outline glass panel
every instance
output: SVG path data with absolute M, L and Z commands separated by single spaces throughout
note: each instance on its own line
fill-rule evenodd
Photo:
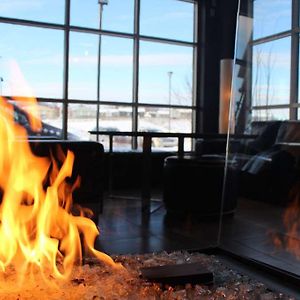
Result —
M 129 39 L 101 36 L 101 60 L 100 83 L 100 97 L 102 101 L 115 101 L 132 102 L 133 57 L 133 42 Z M 92 100 L 97 100 L 97 83 L 98 61 L 98 50 L 99 36 L 94 34 L 78 33 L 71 32 L 70 39 L 69 94 L 69 99 Z
M 147 103 L 179 105 L 192 105 L 193 73 L 193 48 L 189 47 L 179 46 L 149 42 L 140 42 L 140 64 L 139 73 L 140 77 L 139 82 L 139 101 L 142 103 Z
M 84 1 L 80 0 L 71 0 L 71 24 L 73 25 L 99 29 L 99 19 L 101 13 L 102 19 L 102 29 L 107 30 L 133 33 L 134 0 L 109 0 L 107 4 L 103 4 L 103 8 L 102 13 L 99 1 L 93 0 L 88 0 Z
M 8 0 L 2 0 L 0 3 L 0 17 L 6 17 L 22 19 L 37 21 L 55 23 L 64 23 L 65 9 L 65 0 L 54 0 L 32 1 Z
M 62 105 L 58 103 L 39 103 L 39 115 L 36 115 L 36 110 L 32 105 L 27 102 L 17 101 L 9 101 L 13 104 L 14 110 L 14 116 L 15 122 L 19 124 L 24 127 L 27 131 L 29 138 L 48 139 L 62 139 Z M 36 132 L 31 129 L 27 113 L 33 114 L 33 116 L 40 118 L 42 121 L 42 129 L 40 132 Z
M 130 39 L 118 38 L 103 36 L 102 39 L 101 60 L 100 95 L 101 101 L 128 102 L 132 102 L 132 92 L 133 70 L 133 41 Z
M 243 60 L 247 60 L 247 53 L 248 47 L 252 37 L 252 25 L 253 19 L 245 16 L 240 16 L 240 17 L 238 21 L 239 23 L 238 36 L 242 36 L 241 37 L 238 41 L 236 48 L 237 48 L 236 58 Z
M 264 105 L 287 104 L 289 103 L 290 89 L 290 81 L 291 41 L 289 37 L 258 45 L 253 47 L 253 71 L 252 80 L 253 106 Z
M 146 0 L 141 0 L 140 33 L 144 35 L 188 41 L 193 41 L 194 12 L 194 4 L 175 0 L 154 0 L 150 1 Z
M 94 34 L 79 33 L 71 32 L 70 37 L 70 46 L 69 69 L 69 99 L 92 100 L 97 100 L 97 78 L 98 48 L 98 44 L 99 36 Z
M 113 131 L 117 132 L 128 131 L 132 131 L 132 107 L 128 106 L 101 105 L 100 106 L 100 110 L 99 131 Z M 131 149 L 132 137 L 124 136 L 118 136 L 116 135 L 113 139 L 113 150 L 127 150 Z M 107 135 L 99 135 L 99 140 L 104 146 L 106 151 L 109 149 L 109 139 Z
M 93 140 L 93 138 L 88 131 L 95 129 L 96 125 L 97 105 L 81 104 L 68 104 L 68 139 L 75 139 L 72 137 L 77 136 L 81 140 Z
M 63 32 L 59 30 L 55 30 L 5 24 L 0 24 L 0 32 L 1 38 L 0 51 L 1 55 L 0 60 L 1 79 L 2 77 L 1 86 L 3 95 L 8 96 L 16 95 L 27 96 L 32 96 L 50 98 L 62 98 L 63 74 Z
M 290 54 L 290 37 L 280 40 L 255 46 L 254 50 L 252 86 L 253 105 L 267 105 L 261 109 L 257 107 L 251 107 L 251 93 L 246 93 L 250 99 L 245 98 L 247 106 L 242 117 L 236 125 L 236 132 L 246 134 L 238 138 L 232 135 L 228 136 L 229 153 L 227 157 L 226 184 L 222 198 L 223 202 L 224 214 L 233 202 L 232 218 L 222 218 L 221 246 L 234 253 L 285 271 L 295 274 L 300 275 L 299 260 L 299 220 L 299 167 L 297 163 L 299 159 L 300 131 L 300 121 L 289 121 L 289 100 Z M 272 7 L 272 16 L 278 12 L 274 7 L 286 1 L 267 1 Z M 273 108 L 267 109 L 269 104 L 277 104 L 286 103 L 286 108 Z M 239 87 L 238 79 L 235 75 L 233 84 Z M 258 5 L 265 1 L 254 1 Z M 243 37 L 237 36 L 238 40 Z M 232 118 L 231 122 L 236 121 Z
M 274 34 L 291 29 L 291 6 L 292 0 L 269 1 L 271 0 L 261 0 L 259 1 L 253 1 L 254 5 L 254 31 L 253 38 L 255 39 L 266 36 Z

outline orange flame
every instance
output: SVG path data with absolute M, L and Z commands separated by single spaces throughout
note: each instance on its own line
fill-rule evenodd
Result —
M 1 142 L 0 153 L 0 187 L 2 194 L 2 200 L 0 206 L 0 270 L 4 275 L 8 268 L 13 267 L 18 275 L 18 279 L 22 282 L 25 275 L 37 270 L 46 280 L 51 276 L 58 279 L 67 279 L 71 274 L 74 264 L 82 260 L 81 235 L 86 251 L 114 267 L 118 267 L 109 256 L 94 249 L 94 241 L 99 233 L 93 221 L 83 216 L 76 216 L 71 214 L 72 202 L 72 188 L 66 184 L 65 179 L 71 175 L 74 158 L 74 154 L 69 151 L 60 169 L 54 159 L 50 157 L 38 157 L 33 154 L 29 145 L 25 128 L 15 123 L 13 115 L 13 106 L 4 98 L 0 96 L 0 138 Z M 50 184 L 45 189 L 45 181 L 48 177 Z M 40 124 L 33 121 L 33 125 L 37 130 Z M 16 142 L 16 136 L 22 138 Z M 36 101 L 32 97 L 31 104 Z
M 294 185 L 290 192 L 290 196 L 292 200 L 291 202 L 285 210 L 283 214 L 283 224 L 286 232 L 282 235 L 277 234 L 273 236 L 273 242 L 276 247 L 280 249 L 284 249 L 293 255 L 298 259 L 300 259 L 300 243 L 299 239 L 300 235 L 300 200 L 299 187 L 299 183 Z

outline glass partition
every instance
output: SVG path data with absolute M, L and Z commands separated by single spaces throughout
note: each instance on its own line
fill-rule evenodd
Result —
M 300 176 L 299 162 L 300 152 L 300 124 L 297 120 L 297 80 L 290 82 L 290 78 L 297 78 L 298 69 L 290 67 L 292 62 L 297 60 L 298 51 L 291 50 L 291 42 L 297 35 L 292 34 L 291 10 L 290 1 L 280 1 L 280 5 L 284 5 L 284 10 L 275 10 L 279 2 L 265 1 L 248 1 L 249 5 L 245 11 L 241 11 L 238 24 L 238 33 L 236 39 L 236 54 L 244 48 L 244 54 L 234 60 L 231 96 L 231 113 L 230 126 L 234 129 L 234 133 L 228 134 L 227 145 L 225 177 L 224 182 L 230 181 L 230 175 L 234 169 L 238 177 L 230 183 L 236 185 L 237 201 L 233 216 L 227 219 L 224 214 L 221 221 L 220 246 L 230 251 L 242 256 L 296 275 L 300 276 L 300 265 L 298 260 L 300 256 L 300 245 L 299 224 L 300 208 L 299 196 L 300 188 L 299 182 Z M 265 40 L 258 33 L 261 29 L 262 8 L 270 10 L 283 17 L 276 27 L 272 27 L 275 21 L 268 14 L 264 14 L 266 23 Z M 230 196 L 226 184 L 223 193 L 223 209 L 227 204 Z M 249 40 L 245 41 L 243 32 L 252 32 Z M 289 32 L 283 34 L 284 29 Z M 277 36 L 271 35 L 276 32 Z M 252 15 L 254 4 L 254 15 Z

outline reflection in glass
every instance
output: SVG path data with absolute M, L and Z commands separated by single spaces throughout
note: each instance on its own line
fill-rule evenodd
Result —
M 291 58 L 290 53 L 291 41 L 289 37 L 288 38 L 284 38 L 270 42 L 257 45 L 253 47 L 253 57 L 252 61 L 253 65 L 252 76 L 252 106 L 265 105 L 284 104 L 288 104 L 290 95 L 290 60 Z
M 70 45 L 69 68 L 69 99 L 88 100 L 97 100 L 97 68 L 98 42 L 99 36 L 94 34 L 71 32 L 70 35 Z
M 102 36 L 101 45 L 101 65 L 100 88 L 100 97 L 101 101 L 130 102 L 132 101 L 132 91 L 133 69 L 133 41 L 130 39 Z
M 267 0 L 262 0 L 258 1 L 253 1 L 254 9 L 254 29 L 253 38 L 256 39 L 291 29 L 291 5 L 292 1 L 290 0 L 273 1 Z
M 134 0 L 109 0 L 107 5 L 103 5 L 102 16 L 102 29 L 106 30 L 133 33 Z M 97 0 L 71 0 L 71 25 L 99 29 L 100 6 Z
M 64 23 L 65 9 L 65 0 L 54 0 L 32 1 L 9 0 L 1 1 L 0 6 L 0 17 L 7 17 L 21 19 L 53 23 Z
M 150 36 L 173 39 L 188 41 L 193 42 L 194 15 L 194 4 L 182 1 L 166 0 L 163 1 L 159 0 L 154 0 L 150 1 L 146 0 L 141 0 L 141 7 L 140 30 L 141 34 Z
M 177 105 L 192 105 L 193 75 L 193 47 L 179 46 L 150 42 L 141 42 L 140 44 L 139 93 L 139 103 L 155 103 Z
M 249 44 L 251 42 L 252 34 L 252 27 L 253 19 L 245 16 L 240 16 L 238 20 L 239 24 L 238 31 L 238 36 L 240 37 L 236 46 L 236 58 L 242 60 L 247 60 L 247 56 L 246 56 Z
M 16 123 L 22 126 L 26 129 L 29 138 L 56 139 L 62 139 L 62 105 L 58 103 L 54 103 L 44 102 L 38 104 L 38 111 L 36 111 L 36 107 L 28 102 L 18 101 L 9 101 L 13 105 L 14 113 L 14 119 Z M 42 121 L 42 126 L 41 131 L 37 132 L 33 130 L 30 125 L 28 114 L 30 114 L 35 117 Z M 75 136 L 70 136 L 75 140 Z
M 0 76 L 2 77 L 1 86 L 1 93 L 5 96 L 14 96 L 12 95 L 43 97 L 48 98 L 62 98 L 63 72 L 63 31 L 48 29 L 23 26 L 13 25 L 1 23 L 0 28 L 1 43 L 0 44 Z

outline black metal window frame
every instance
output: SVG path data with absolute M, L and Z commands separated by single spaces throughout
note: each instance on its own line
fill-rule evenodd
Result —
M 258 45 L 278 40 L 283 38 L 290 37 L 291 39 L 291 48 L 290 71 L 290 91 L 289 102 L 288 104 L 268 105 L 260 105 L 252 106 L 252 111 L 268 110 L 275 109 L 289 109 L 289 120 L 297 120 L 298 116 L 298 109 L 300 108 L 300 104 L 298 100 L 299 80 L 299 40 L 300 26 L 299 19 L 300 15 L 299 10 L 299 0 L 292 0 L 291 10 L 292 8 L 291 17 L 291 27 L 289 30 L 281 32 L 275 34 L 252 40 L 252 48 Z M 251 83 L 249 88 L 252 90 Z M 250 0 L 253 2 L 256 0 Z M 255 18 L 255 15 L 252 16 Z
M 63 66 L 63 97 L 59 99 L 37 97 L 37 101 L 41 103 L 59 103 L 63 105 L 62 122 L 62 129 L 63 134 L 62 139 L 67 139 L 68 127 L 68 104 L 90 104 L 97 105 L 97 111 L 101 110 L 101 105 L 112 105 L 132 107 L 132 131 L 135 132 L 138 130 L 138 107 L 145 107 L 189 109 L 192 113 L 192 133 L 195 129 L 196 93 L 197 86 L 198 81 L 196 68 L 198 56 L 198 35 L 197 31 L 198 13 L 198 0 L 173 0 L 186 2 L 194 4 L 194 40 L 190 42 L 180 40 L 141 35 L 140 32 L 140 6 L 141 0 L 134 0 L 134 29 L 133 33 L 118 32 L 71 25 L 70 20 L 71 0 L 65 0 L 65 13 L 64 24 L 44 22 L 15 18 L 5 17 L 0 17 L 0 23 L 4 23 L 25 26 L 59 30 L 64 31 Z M 69 84 L 69 44 L 71 32 L 91 33 L 101 36 L 110 36 L 122 38 L 127 38 L 133 40 L 133 84 L 132 89 L 133 93 L 132 102 L 101 101 L 101 96 L 96 100 L 87 99 L 85 100 L 70 99 L 68 94 Z M 178 105 L 139 103 L 138 83 L 139 79 L 139 49 L 140 41 L 147 41 L 184 46 L 193 48 L 193 80 L 192 105 Z M 133 148 L 136 148 L 136 144 L 133 140 Z M 100 122 L 97 121 L 97 128 Z

